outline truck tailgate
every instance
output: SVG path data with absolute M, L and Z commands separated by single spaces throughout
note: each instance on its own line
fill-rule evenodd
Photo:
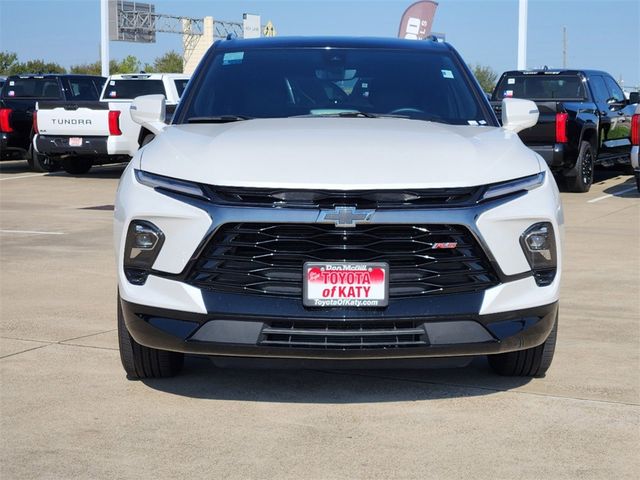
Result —
M 39 133 L 45 135 L 74 136 L 109 136 L 109 105 L 105 102 L 95 101 L 73 102 L 51 101 L 43 101 L 37 103 L 37 122 Z
M 519 132 L 519 136 L 525 144 L 530 145 L 540 144 L 549 145 L 555 142 L 556 113 L 564 111 L 561 102 L 551 101 L 545 102 L 541 100 L 536 102 L 539 112 L 539 119 L 535 126 Z M 491 105 L 501 123 L 502 101 L 490 101 Z
M 548 102 L 535 102 L 539 111 L 539 118 L 536 125 L 519 133 L 520 137 L 524 143 L 529 145 L 540 144 L 544 144 L 549 145 L 555 143 L 556 137 L 556 113 L 562 111 L 560 102 L 550 101 Z

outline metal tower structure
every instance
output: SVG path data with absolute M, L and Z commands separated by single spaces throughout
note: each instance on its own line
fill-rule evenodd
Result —
M 185 65 L 189 64 L 195 52 L 201 56 L 205 42 L 209 44 L 214 40 L 233 36 L 243 38 L 243 23 L 215 20 L 210 17 L 197 18 L 159 13 L 155 12 L 155 5 L 132 0 L 102 0 L 102 27 L 105 31 L 107 17 L 109 40 L 142 43 L 155 43 L 157 33 L 166 33 L 183 35 L 183 58 Z M 108 44 L 103 31 L 103 49 L 102 56 L 108 60 Z M 108 67 L 108 61 L 103 63 L 103 70 Z M 197 59 L 193 59 L 197 64 Z
M 162 33 L 183 34 L 187 32 L 191 35 L 202 35 L 204 19 L 157 13 L 153 11 L 136 9 L 132 10 L 125 10 L 119 9 L 117 16 L 118 23 L 117 27 L 119 38 L 112 40 L 120 40 L 138 42 L 144 42 L 155 41 L 155 33 Z M 230 34 L 239 37 L 243 36 L 243 24 L 239 22 L 234 22 L 214 20 L 214 38 L 225 38 Z

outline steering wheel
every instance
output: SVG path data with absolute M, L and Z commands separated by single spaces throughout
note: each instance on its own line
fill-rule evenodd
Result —
M 334 102 L 341 103 L 345 103 L 349 99 L 349 95 L 347 94 L 339 87 L 332 82 L 325 82 L 325 85 L 331 90 Z

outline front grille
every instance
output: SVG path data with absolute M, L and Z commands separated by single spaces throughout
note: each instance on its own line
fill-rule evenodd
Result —
M 467 228 L 455 225 L 358 225 L 354 228 L 340 229 L 332 225 L 314 224 L 268 224 L 237 223 L 222 225 L 207 243 L 187 276 L 187 282 L 197 287 L 221 292 L 257 294 L 301 298 L 303 268 L 304 262 L 387 262 L 389 266 L 389 298 L 413 297 L 431 294 L 448 294 L 483 290 L 497 284 L 498 279 L 484 252 Z M 457 243 L 454 249 L 433 249 L 435 243 Z
M 428 189 L 400 190 L 306 190 L 224 187 L 206 185 L 205 188 L 210 199 L 217 204 L 287 208 L 326 208 L 331 209 L 337 206 L 348 206 L 358 208 L 372 208 L 376 209 L 395 208 L 425 208 L 460 207 L 474 204 L 479 201 L 483 187 L 442 188 Z
M 302 322 L 293 320 L 272 322 L 264 326 L 259 344 L 264 346 L 336 349 L 366 349 L 416 347 L 428 345 L 428 339 L 423 324 L 412 321 L 381 322 L 377 321 L 362 321 L 351 323 L 335 321 L 306 321 Z

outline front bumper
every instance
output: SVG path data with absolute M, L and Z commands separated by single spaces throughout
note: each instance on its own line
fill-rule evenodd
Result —
M 204 201 L 156 191 L 137 182 L 133 170 L 140 167 L 135 157 L 121 178 L 115 206 L 115 238 L 120 293 L 125 321 L 131 334 L 139 343 L 154 348 L 207 355 L 290 358 L 411 358 L 478 355 L 525 349 L 540 344 L 547 338 L 556 316 L 562 261 L 561 243 L 563 218 L 559 195 L 552 176 L 548 174 L 544 185 L 528 193 L 467 208 L 397 210 L 377 211 L 372 217 L 372 223 L 401 224 L 439 223 L 464 225 L 476 236 L 500 277 L 499 285 L 480 292 L 393 299 L 385 309 L 333 309 L 321 310 L 303 307 L 301 299 L 212 292 L 197 288 L 183 281 L 186 269 L 210 236 L 222 225 L 235 222 L 314 223 L 319 215 L 314 209 L 237 207 L 217 205 Z M 348 349 L 277 347 L 260 344 L 264 328 L 277 321 L 292 319 L 304 323 L 330 320 L 334 322 L 381 322 L 410 320 L 424 330 L 428 342 L 419 347 Z M 123 269 L 124 248 L 128 224 L 135 219 L 145 219 L 164 231 L 165 240 L 145 285 L 134 285 L 128 282 Z M 537 287 L 519 241 L 523 232 L 534 223 L 551 222 L 557 234 L 558 270 L 553 284 L 543 287 Z
M 425 344 L 417 347 L 359 348 L 354 345 L 349 348 L 307 348 L 269 345 L 265 340 L 268 327 L 283 320 L 290 321 L 289 312 L 274 312 L 280 315 L 230 313 L 229 304 L 247 305 L 247 297 L 231 294 L 224 295 L 216 294 L 218 302 L 224 311 L 199 314 L 174 311 L 140 305 L 121 300 L 121 306 L 127 329 L 138 343 L 157 349 L 194 354 L 231 357 L 285 358 L 338 360 L 395 359 L 485 355 L 520 350 L 537 346 L 546 340 L 556 320 L 558 308 L 557 302 L 545 306 L 496 314 L 482 315 L 471 313 L 478 301 L 477 294 L 453 295 L 436 299 L 426 310 L 427 314 L 405 316 L 410 312 L 380 312 L 361 310 L 349 317 L 332 318 L 341 322 L 361 322 L 365 316 L 372 324 L 411 320 L 425 330 Z M 335 311 L 311 312 L 303 308 L 300 302 L 289 302 L 289 307 L 295 308 L 300 315 L 294 319 L 301 326 L 324 320 Z

